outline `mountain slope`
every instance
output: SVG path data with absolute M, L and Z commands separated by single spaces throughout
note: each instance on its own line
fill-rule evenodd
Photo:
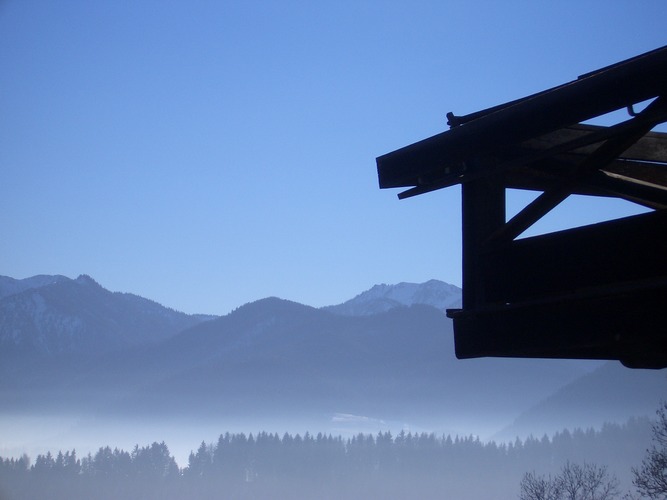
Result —
M 205 317 L 187 315 L 164 307 L 152 301 L 131 294 L 113 293 L 103 288 L 90 277 L 83 275 L 74 280 L 59 276 L 40 276 L 21 281 L 3 278 L 3 289 L 6 294 L 0 301 L 0 354 L 5 358 L 23 355 L 55 355 L 73 353 L 97 354 L 130 346 L 150 343 L 162 340 L 202 321 Z
M 67 389 L 87 393 L 86 401 L 91 401 L 104 388 L 119 397 L 107 400 L 106 411 L 150 415 L 188 415 L 192 418 L 250 417 L 259 415 L 298 418 L 308 415 L 352 414 L 389 416 L 455 430 L 476 421 L 484 429 L 496 430 L 542 397 L 585 372 L 583 364 L 556 361 L 491 359 L 459 361 L 454 358 L 451 322 L 441 311 L 429 306 L 396 307 L 384 313 L 367 316 L 344 316 L 283 300 L 271 298 L 245 305 L 228 315 L 196 326 L 155 346 L 109 358 L 72 382 Z
M 667 399 L 667 370 L 651 370 L 629 369 L 616 362 L 607 362 L 597 369 L 564 386 L 522 414 L 508 427 L 499 433 L 498 437 L 510 438 L 517 435 L 538 434 L 555 431 L 567 427 L 599 427 L 606 422 L 622 422 L 633 416 L 647 415 L 652 418 L 661 401 Z

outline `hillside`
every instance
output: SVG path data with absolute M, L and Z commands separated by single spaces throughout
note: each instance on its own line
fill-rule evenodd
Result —
M 652 417 L 659 404 L 667 399 L 667 370 L 637 370 L 627 369 L 617 362 L 607 362 L 594 371 L 579 378 L 566 385 L 517 417 L 512 424 L 498 433 L 495 437 L 509 439 L 515 436 L 533 434 L 537 435 L 562 429 L 589 426 L 599 427 L 605 422 L 622 422 L 630 416 L 645 415 Z

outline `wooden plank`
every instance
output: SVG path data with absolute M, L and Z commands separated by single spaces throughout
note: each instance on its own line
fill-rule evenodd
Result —
M 553 148 L 569 142 L 583 139 L 592 134 L 607 130 L 609 127 L 604 127 L 578 124 L 549 133 L 542 136 L 530 139 L 522 143 L 520 147 L 530 150 L 541 151 Z M 623 153 L 620 158 L 624 159 L 667 163 L 667 134 L 658 132 L 649 132 Z M 587 155 L 594 151 L 603 138 L 599 140 L 575 149 L 573 152 L 580 155 Z
M 614 178 L 643 185 L 657 189 L 667 190 L 667 165 L 645 163 L 633 162 L 624 162 L 620 161 L 611 164 L 602 169 L 602 172 Z

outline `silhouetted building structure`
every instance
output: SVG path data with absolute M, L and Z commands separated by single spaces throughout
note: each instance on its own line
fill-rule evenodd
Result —
M 462 190 L 463 272 L 463 308 L 446 311 L 454 322 L 456 353 L 459 358 L 489 356 L 518 357 L 616 359 L 631 367 L 666 368 L 667 362 L 667 134 L 650 132 L 656 125 L 667 121 L 667 46 L 584 75 L 572 82 L 511 102 L 464 116 L 447 115 L 450 130 L 377 158 L 380 188 L 410 187 L 399 195 L 400 199 L 459 184 Z M 533 237 L 516 238 L 571 194 L 622 198 L 651 209 L 648 213 Z M 543 193 L 511 219 L 506 221 L 505 196 L 507 188 L 537 190 Z M 629 119 L 608 127 L 586 125 L 582 122 L 627 107 Z M 632 107 L 650 101 L 640 112 Z

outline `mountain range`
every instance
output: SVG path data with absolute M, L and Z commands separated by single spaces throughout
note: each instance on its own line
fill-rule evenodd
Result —
M 130 346 L 136 346 L 164 340 L 192 326 L 213 316 L 187 315 L 162 306 L 155 302 L 129 293 L 114 293 L 105 289 L 87 275 L 82 275 L 73 280 L 65 277 L 41 275 L 21 280 L 0 276 L 0 359 L 10 356 L 20 356 L 17 351 L 27 355 L 55 355 L 65 353 L 99 354 Z
M 505 435 L 554 431 L 566 425 L 590 426 L 654 412 L 667 387 L 664 371 L 629 370 L 614 362 L 488 358 L 460 361 L 454 357 L 452 325 L 442 310 L 460 304 L 460 288 L 435 280 L 420 284 L 378 285 L 342 304 L 319 309 L 277 298 L 266 298 L 242 306 L 225 316 L 185 315 L 135 295 L 109 292 L 85 274 L 74 280 L 60 276 L 40 276 L 23 280 L 0 278 L 0 412 L 73 412 L 78 414 L 155 417 L 177 415 L 192 419 L 240 418 L 329 418 L 344 415 L 408 422 L 419 427 L 461 432 L 475 426 L 490 435 L 500 432 Z

